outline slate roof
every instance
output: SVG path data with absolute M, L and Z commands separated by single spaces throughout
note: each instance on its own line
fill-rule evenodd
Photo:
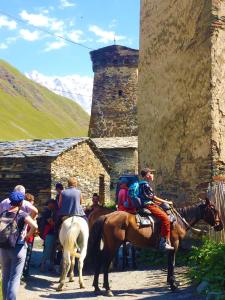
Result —
M 0 157 L 32 157 L 39 156 L 56 157 L 65 151 L 69 149 L 82 142 L 89 140 L 89 138 L 66 138 L 64 139 L 40 139 L 28 140 L 8 141 L 4 141 L 0 142 Z
M 96 138 L 92 138 L 92 140 L 96 145 L 99 149 L 111 149 L 120 148 L 118 149 L 125 148 L 134 148 L 134 149 L 138 148 L 138 137 L 136 136 L 132 136 L 128 137 L 118 137 Z
M 50 157 L 54 158 L 60 155 L 66 151 L 68 151 L 73 148 L 77 145 L 84 142 L 88 143 L 92 150 L 102 163 L 108 172 L 111 170 L 111 165 L 105 157 L 103 153 L 99 150 L 95 144 L 90 138 L 86 137 L 80 137 L 78 138 L 51 139 L 39 139 L 29 140 L 5 141 L 0 142 L 0 158 L 12 158 L 35 157 Z

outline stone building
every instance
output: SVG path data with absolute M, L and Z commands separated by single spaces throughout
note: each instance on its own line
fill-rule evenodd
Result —
M 132 136 L 130 137 L 125 137 L 103 138 L 94 138 L 92 139 L 96 145 L 104 154 L 107 160 L 109 161 L 112 168 L 110 173 L 111 179 L 111 191 L 112 191 L 111 195 L 114 196 L 114 190 L 119 177 L 124 174 L 138 174 L 138 136 Z
M 92 104 L 91 116 L 89 128 L 89 135 L 91 138 L 121 136 L 132 136 L 137 135 L 137 100 L 138 60 L 138 50 L 133 49 L 117 45 L 113 45 L 90 52 L 93 65 L 94 77 Z
M 166 0 L 141 0 L 141 25 L 138 104 L 139 132 L 139 154 L 141 167 L 148 165 L 156 169 L 156 186 L 166 197 L 185 203 L 198 200 L 197 195 L 207 188 L 209 182 L 213 181 L 213 176 L 225 173 L 225 72 L 225 1 L 195 0 L 182 0 L 178 1 Z
M 110 166 L 103 154 L 89 138 L 67 138 L 69 139 L 46 140 L 24 140 L 12 142 L 0 142 L 0 200 L 4 199 L 17 183 L 25 186 L 27 191 L 35 195 L 38 205 L 42 205 L 46 200 L 50 198 L 54 189 L 56 182 L 62 182 L 66 188 L 67 178 L 74 176 L 78 179 L 80 189 L 81 189 L 85 203 L 89 202 L 94 192 L 100 193 L 102 202 L 109 200 L 110 196 L 110 175 L 109 177 Z

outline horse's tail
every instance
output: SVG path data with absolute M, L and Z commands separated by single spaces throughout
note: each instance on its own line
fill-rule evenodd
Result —
M 91 262 L 93 263 L 95 258 L 99 258 L 100 255 L 102 251 L 101 246 L 101 242 L 103 233 L 103 229 L 106 218 L 105 214 L 104 216 L 101 216 L 96 220 L 91 229 L 88 242 L 88 248 L 87 255 Z
M 77 239 L 80 233 L 80 227 L 78 223 L 74 222 L 71 222 L 69 225 L 67 221 L 63 222 L 62 227 L 60 233 L 60 240 L 62 244 L 64 251 L 69 251 L 70 253 L 74 252 L 74 247 L 77 248 L 78 248 L 77 241 Z

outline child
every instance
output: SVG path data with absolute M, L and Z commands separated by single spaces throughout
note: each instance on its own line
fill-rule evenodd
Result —
M 44 242 L 44 246 L 40 269 L 43 273 L 45 270 L 46 263 L 49 259 L 50 265 L 49 270 L 53 270 L 54 259 L 55 239 L 55 234 L 54 229 L 56 214 L 57 204 L 55 200 L 52 199 L 47 202 L 47 206 L 42 215 L 43 220 L 45 223 L 43 230 L 42 239 L 43 237 Z

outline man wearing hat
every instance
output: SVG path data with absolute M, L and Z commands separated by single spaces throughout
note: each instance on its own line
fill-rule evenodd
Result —
M 135 214 L 136 213 L 136 209 L 133 205 L 131 200 L 128 195 L 128 179 L 124 177 L 120 179 L 119 185 L 120 183 L 120 189 L 118 195 L 118 206 L 117 210 L 120 211 L 125 211 L 129 213 Z
M 172 201 L 168 201 L 160 198 L 156 196 L 151 186 L 152 181 L 153 183 L 154 177 L 153 171 L 154 172 L 155 171 L 148 168 L 144 168 L 141 172 L 142 181 L 139 182 L 139 191 L 140 197 L 143 207 L 147 208 L 154 216 L 160 219 L 162 223 L 161 228 L 161 235 L 160 244 L 159 246 L 161 250 L 174 250 L 174 249 L 170 244 L 170 221 L 167 214 L 166 213 L 163 209 L 158 206 L 163 203 L 170 205 L 172 205 Z

